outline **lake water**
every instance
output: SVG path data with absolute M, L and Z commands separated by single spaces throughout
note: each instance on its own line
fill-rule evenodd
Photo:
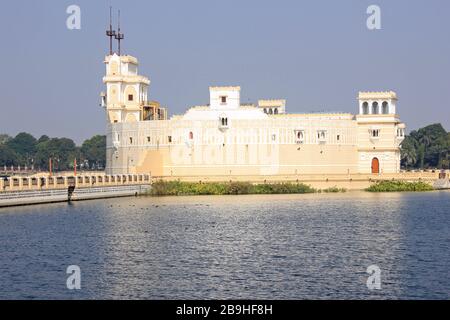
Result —
M 343 194 L 144 198 L 121 198 L 73 203 L 0 209 L 0 299 L 259 299 L 450 299 L 450 192 L 387 194 L 372 194 L 360 192 L 350 192 Z M 77 264 L 81 270 L 81 290 L 68 290 L 66 286 L 66 267 Z M 367 287 L 367 268 L 376 264 L 381 270 L 381 290 L 370 291 Z

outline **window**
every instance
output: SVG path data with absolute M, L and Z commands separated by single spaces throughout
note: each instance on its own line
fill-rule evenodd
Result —
M 228 119 L 229 118 L 223 116 L 219 117 L 219 123 L 220 127 L 227 127 L 228 125 Z
M 367 102 L 364 102 L 362 108 L 362 113 L 365 115 L 369 114 L 369 106 Z
M 130 144 L 133 144 L 133 138 L 131 137 L 129 138 Z
M 278 114 L 278 108 L 275 108 L 274 110 L 274 114 Z
M 264 113 L 268 114 L 267 113 L 267 109 L 265 108 L 264 108 Z
M 128 97 L 128 101 L 133 101 L 133 98 L 134 100 L 133 94 L 129 94 Z
M 272 141 L 275 141 L 276 139 L 276 134 L 272 134 Z
M 317 133 L 318 140 L 320 144 L 324 144 L 326 141 L 326 130 L 319 130 Z
M 189 139 L 191 140 L 195 139 L 194 138 L 193 132 L 190 132 L 189 135 Z
M 222 104 L 226 104 L 227 102 L 227 97 L 226 96 L 222 96 L 220 97 L 221 103 Z
M 304 130 L 296 130 L 295 133 L 296 139 L 296 143 L 301 144 L 304 142 L 305 133 Z
M 337 135 L 337 141 L 340 141 L 340 135 Z
M 384 114 L 388 114 L 389 112 L 389 107 L 388 102 L 383 102 L 382 107 L 382 113 Z
M 147 136 L 147 142 L 151 142 L 151 140 L 150 136 Z
M 372 129 L 371 128 L 370 133 L 371 138 L 379 138 L 380 134 L 380 129 Z
M 379 106 L 377 102 L 374 102 L 372 105 L 372 114 L 379 114 Z
M 272 115 L 273 113 L 272 109 L 269 109 L 269 114 Z
M 171 143 L 172 143 L 172 136 L 168 136 L 168 142 Z

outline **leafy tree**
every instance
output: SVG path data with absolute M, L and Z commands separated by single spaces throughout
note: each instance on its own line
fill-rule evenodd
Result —
M 85 141 L 81 147 L 77 147 L 72 139 L 64 138 L 51 138 L 44 134 L 37 140 L 31 135 L 27 133 L 19 133 L 16 137 L 12 138 L 4 134 L 0 135 L 0 166 L 10 166 L 27 165 L 30 167 L 32 163 L 36 169 L 49 170 L 49 160 L 51 157 L 53 164 L 53 170 L 72 170 L 75 158 L 79 160 L 78 163 L 82 163 L 83 161 L 87 161 L 89 167 L 96 168 L 105 166 L 106 162 L 106 136 L 97 135 Z
M 35 154 L 37 141 L 33 136 L 27 133 L 22 132 L 12 139 L 7 142 L 6 145 L 17 154 L 20 163 L 29 165 Z
M 87 160 L 89 167 L 104 167 L 106 163 L 106 136 L 102 135 L 97 135 L 89 139 L 84 141 L 81 147 L 81 155 L 83 160 Z
M 5 134 L 0 134 L 0 145 L 5 144 L 10 140 L 11 140 L 11 137 L 9 135 Z
M 38 144 L 44 142 L 48 141 L 49 140 L 51 139 L 46 135 L 42 135 L 38 140 L 37 142 Z
M 418 158 L 418 154 L 416 149 L 416 145 L 414 139 L 409 136 L 408 137 L 407 136 L 402 144 L 401 155 L 401 159 L 406 168 L 410 167 L 414 167 L 416 165 Z
M 423 144 L 424 148 L 424 167 L 438 167 L 442 156 L 442 152 L 448 148 L 448 134 L 441 124 L 434 124 L 418 130 L 419 137 L 419 141 Z
M 53 168 L 55 171 L 68 170 L 73 168 L 73 162 L 75 158 L 78 154 L 78 149 L 73 141 L 73 140 L 65 138 L 53 138 L 46 141 L 42 142 L 37 145 L 36 160 L 36 164 L 42 169 L 49 170 L 49 160 L 51 157 L 53 164 Z
M 448 134 L 441 124 L 433 124 L 420 129 L 417 131 L 412 131 L 402 144 L 402 164 L 407 167 L 424 168 L 444 168 L 448 167 L 448 158 L 450 145 L 449 132 Z
M 17 154 L 8 146 L 4 144 L 0 144 L 0 166 L 2 167 L 6 166 L 8 167 L 13 165 L 14 166 L 18 165 L 18 161 L 19 161 Z

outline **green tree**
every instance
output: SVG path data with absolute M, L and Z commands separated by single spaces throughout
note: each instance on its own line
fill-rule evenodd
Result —
M 438 167 L 442 156 L 442 152 L 448 148 L 447 142 L 448 134 L 441 124 L 433 124 L 418 130 L 419 140 L 422 144 L 424 149 L 423 163 L 423 167 L 431 167 L 433 168 Z
M 9 135 L 5 134 L 0 134 L 0 145 L 5 144 L 10 140 L 12 139 Z
M 95 167 L 104 167 L 106 162 L 106 136 L 102 135 L 97 135 L 89 139 L 84 141 L 81 147 L 81 155 L 82 159 L 88 162 L 90 168 Z
M 19 164 L 24 165 L 31 165 L 32 162 L 35 155 L 37 142 L 35 138 L 30 134 L 22 132 L 12 139 L 7 142 L 6 145 L 17 154 L 18 158 Z
M 51 139 L 46 135 L 42 135 L 38 140 L 37 142 L 38 144 L 44 142 L 48 141 L 49 140 Z
M 443 128 L 441 124 L 433 124 L 420 129 L 416 131 L 412 131 L 402 144 L 402 165 L 406 167 L 410 166 L 418 168 L 443 168 L 448 167 L 448 157 L 450 145 L 449 133 Z
M 19 161 L 17 154 L 8 146 L 4 144 L 0 144 L 0 165 L 1 167 L 8 166 L 6 167 L 13 166 L 17 166 Z
M 406 137 L 402 144 L 401 155 L 401 159 L 403 164 L 407 169 L 413 167 L 415 167 L 417 162 L 417 156 L 418 156 L 416 148 L 416 142 L 413 137 L 407 136 L 409 137 Z
M 36 160 L 36 165 L 43 170 L 49 170 L 49 159 L 52 159 L 53 166 L 53 170 L 57 171 L 68 170 L 73 169 L 73 162 L 79 153 L 79 151 L 72 139 L 62 138 L 53 138 L 46 141 L 42 142 L 37 145 Z

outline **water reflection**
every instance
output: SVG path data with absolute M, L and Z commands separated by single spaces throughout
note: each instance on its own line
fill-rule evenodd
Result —
M 116 299 L 217 298 L 303 299 L 308 298 L 362 299 L 395 298 L 449 298 L 448 269 L 450 258 L 447 248 L 450 240 L 448 208 L 450 201 L 450 193 L 406 194 L 352 193 L 342 194 L 218 197 L 142 198 L 118 199 L 76 203 L 70 207 L 63 204 L 0 210 L 0 239 L 3 243 L 1 255 L 0 278 L 1 298 L 112 298 Z M 82 268 L 82 291 L 70 292 L 65 288 L 65 266 L 76 264 Z M 366 286 L 366 268 L 374 263 L 382 268 L 382 291 L 370 292 Z

